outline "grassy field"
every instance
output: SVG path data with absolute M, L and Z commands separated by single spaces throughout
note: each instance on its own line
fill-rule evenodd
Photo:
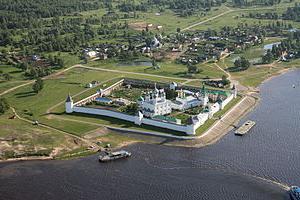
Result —
M 295 61 L 287 62 L 275 63 L 272 65 L 253 65 L 248 69 L 244 71 L 236 72 L 231 72 L 231 74 L 234 79 L 239 81 L 242 85 L 252 87 L 256 87 L 265 80 L 270 77 L 277 74 L 282 70 L 286 68 L 295 67 L 299 66 L 299 60 L 293 60 Z M 273 37 L 275 38 L 266 38 L 263 44 L 250 48 L 239 54 L 233 54 L 225 59 L 218 62 L 218 65 L 225 69 L 234 65 L 234 60 L 242 56 L 246 58 L 250 61 L 255 61 L 261 58 L 265 51 L 263 50 L 264 45 L 280 41 L 284 38 Z
M 294 6 L 295 2 L 289 3 L 285 2 L 281 2 L 280 4 L 268 7 L 250 7 L 246 9 L 243 9 L 231 8 L 231 12 L 224 15 L 223 16 L 195 27 L 193 27 L 193 30 L 206 30 L 208 29 L 221 30 L 219 29 L 225 26 L 236 26 L 239 24 L 243 23 L 247 23 L 248 25 L 261 23 L 262 24 L 266 24 L 274 22 L 274 20 L 270 20 L 247 18 L 241 16 L 245 15 L 246 16 L 250 13 L 256 13 L 275 12 L 279 14 L 279 15 L 284 12 L 287 8 L 287 7 Z M 287 20 L 284 22 L 289 23 L 293 25 L 293 27 L 297 28 L 300 26 L 299 23 Z
M 223 6 L 216 8 L 212 8 L 212 10 L 208 12 L 199 12 L 196 14 L 192 16 L 188 17 L 181 17 L 177 14 L 171 10 L 167 9 L 163 12 L 162 11 L 158 17 L 155 13 L 159 13 L 159 8 L 150 10 L 147 12 L 136 12 L 136 14 L 140 17 L 135 19 L 134 18 L 122 19 L 119 20 L 120 23 L 127 21 L 129 24 L 139 22 L 150 23 L 154 25 L 155 26 L 161 25 L 163 28 L 162 32 L 166 33 L 170 33 L 175 32 L 177 28 L 181 28 L 182 29 L 201 20 L 205 20 L 211 17 L 219 14 L 224 12 L 228 10 L 228 8 L 224 6 Z M 104 9 L 98 9 L 100 10 L 96 10 L 84 12 L 80 13 L 82 14 L 84 18 L 88 18 L 92 16 L 102 17 L 106 12 Z M 127 13 L 119 12 L 117 13 L 121 16 L 122 16 Z M 95 28 L 98 26 L 94 26 Z
M 10 65 L 1 65 L 0 63 L 0 69 L 4 75 L 6 72 L 12 78 L 9 80 L 5 80 L 2 78 L 0 78 L 0 93 L 6 90 L 22 83 L 23 81 L 24 83 L 24 77 L 22 71 L 18 69 L 13 67 Z
M 58 154 L 62 153 L 66 151 L 73 150 L 79 148 L 85 148 L 84 144 L 79 141 L 74 141 L 74 139 L 59 132 L 36 126 L 18 119 L 9 119 L 13 114 L 11 111 L 0 117 L 0 153 L 0 159 L 14 158 L 18 157 L 29 156 L 49 156 L 53 150 L 57 151 Z
M 9 102 L 17 111 L 23 117 L 33 120 L 37 120 L 63 130 L 77 135 L 81 135 L 96 128 L 96 126 L 92 125 L 82 124 L 69 121 L 67 123 L 57 119 L 49 119 L 46 113 L 49 108 L 63 102 L 51 111 L 61 115 L 64 111 L 64 101 L 68 93 L 74 95 L 84 91 L 85 92 L 73 99 L 78 100 L 94 93 L 97 89 L 105 86 L 106 87 L 115 82 L 121 78 L 120 74 L 116 73 L 86 70 L 86 69 L 76 68 L 50 80 L 44 80 L 44 88 L 41 92 L 37 94 L 32 91 L 31 85 L 18 89 L 11 93 L 5 96 Z M 103 83 L 98 88 L 86 89 L 85 85 L 92 80 L 97 80 Z M 134 75 L 128 77 L 162 81 L 166 83 L 166 79 L 140 76 Z M 96 122 L 100 124 L 107 124 L 111 123 L 109 120 L 103 121 L 97 119 Z
M 97 89 L 106 87 L 125 77 L 156 81 L 169 82 L 175 81 L 179 83 L 186 82 L 187 78 L 201 79 L 206 78 L 221 78 L 225 73 L 212 63 L 196 65 L 203 71 L 191 77 L 186 76 L 187 67 L 170 60 L 158 61 L 159 69 L 154 69 L 148 66 L 135 66 L 123 64 L 116 60 L 108 61 L 90 61 L 87 65 L 92 67 L 121 71 L 119 72 L 108 72 L 76 68 L 44 81 L 44 89 L 37 94 L 32 91 L 32 85 L 25 86 L 5 95 L 11 106 L 15 108 L 19 115 L 25 118 L 38 121 L 60 130 L 82 137 L 106 126 L 165 132 L 176 135 L 185 135 L 181 133 L 149 126 L 141 127 L 125 121 L 105 117 L 77 114 L 68 115 L 64 113 L 64 101 L 69 92 L 75 101 L 95 93 Z M 0 158 L 18 157 L 32 155 L 50 155 L 51 152 L 58 151 L 59 158 L 68 158 L 87 155 L 86 146 L 70 137 L 58 131 L 54 131 L 27 123 L 18 119 L 9 119 L 13 114 L 9 112 L 0 116 Z M 225 12 L 232 10 L 223 16 L 194 27 L 193 30 L 203 30 L 212 29 L 219 30 L 224 26 L 235 26 L 241 23 L 254 24 L 268 24 L 273 20 L 260 20 L 242 17 L 250 13 L 276 12 L 280 14 L 284 12 L 288 6 L 293 6 L 295 2 L 289 3 L 284 2 L 275 6 L 263 8 L 254 7 L 244 10 L 223 6 L 215 8 L 205 14 L 201 12 L 189 17 L 181 17 L 172 11 L 167 9 L 158 16 L 158 8 L 144 13 L 138 11 L 139 18 L 120 19 L 117 23 L 123 24 L 126 20 L 129 24 L 139 22 L 163 26 L 163 33 L 175 33 L 177 28 L 183 29 L 189 26 Z M 277 63 L 271 66 L 264 66 L 254 65 L 245 71 L 231 73 L 232 77 L 243 85 L 252 87 L 256 87 L 264 80 L 279 72 L 283 69 L 300 65 L 299 59 L 286 63 Z M 235 54 L 217 63 L 224 69 L 233 66 L 234 60 L 238 57 L 244 56 L 251 61 L 259 58 L 264 54 L 263 45 L 280 41 L 283 38 L 266 38 L 262 45 L 253 47 L 239 54 Z M 11 75 L 11 81 L 0 80 L 0 93 L 24 82 L 26 79 L 21 71 L 9 65 L 0 65 L 0 70 Z M 93 143 L 100 140 L 103 147 L 108 143 L 117 146 L 129 141 L 136 141 L 133 139 L 107 130 L 104 134 L 92 139 Z M 66 68 L 82 62 L 77 54 L 59 52 L 45 53 L 45 56 L 54 55 L 64 58 Z M 102 9 L 79 13 L 86 19 L 92 17 L 102 17 L 107 11 Z M 229 103 L 222 111 L 215 114 L 215 118 L 223 115 L 239 101 L 240 97 Z M 216 120 L 212 118 L 197 130 L 197 135 L 204 133 Z M 105 38 L 101 36 L 90 43 L 109 42 L 123 42 L 109 38 Z M 90 89 L 85 88 L 86 84 L 94 80 L 101 82 L 100 86 Z M 201 86 L 199 79 L 186 83 L 192 85 Z M 292 24 L 296 28 L 300 28 L 299 22 L 285 21 Z M 128 74 L 122 72 L 142 73 L 146 75 Z M 96 30 L 101 26 L 97 24 L 91 26 Z M 53 115 L 46 114 L 50 108 Z M 186 120 L 186 116 L 181 116 L 182 120 Z M 166 76 L 158 77 L 148 75 Z M 126 13 L 119 13 L 121 16 Z M 117 34 L 121 35 L 120 30 Z
M 223 74 L 224 75 L 225 75 L 223 71 L 219 70 L 217 67 L 212 64 L 197 64 L 198 68 L 202 70 L 202 72 L 195 74 L 191 77 L 186 74 L 187 73 L 187 69 L 186 65 L 180 64 L 175 63 L 175 61 L 165 61 L 156 63 L 161 67 L 159 69 L 155 69 L 151 67 L 147 66 L 132 66 L 128 64 L 128 65 L 121 63 L 121 67 L 119 62 L 115 60 L 116 61 L 100 61 L 90 62 L 88 65 L 92 67 L 97 67 L 106 69 L 110 69 L 122 71 L 133 72 L 151 74 L 155 75 L 172 77 L 179 78 L 192 78 L 199 79 L 208 77 L 211 78 L 221 78 Z

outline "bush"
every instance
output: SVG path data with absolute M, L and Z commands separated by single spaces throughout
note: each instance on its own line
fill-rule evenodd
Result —
M 5 98 L 0 98 L 0 115 L 4 114 L 10 107 L 9 104 Z

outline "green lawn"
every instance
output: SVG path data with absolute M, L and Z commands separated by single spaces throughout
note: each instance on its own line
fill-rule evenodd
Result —
M 1 65 L 0 63 L 0 69 L 3 73 L 3 74 L 7 73 L 12 78 L 9 80 L 5 80 L 4 78 L 0 78 L 0 93 L 8 89 L 23 83 L 24 82 L 24 78 L 23 73 L 21 70 L 10 65 Z
M 183 79 L 182 78 L 188 79 L 186 78 L 193 78 L 197 79 L 206 78 L 207 76 L 211 78 L 221 78 L 224 73 L 224 72 L 220 70 L 215 66 L 212 64 L 201 64 L 197 65 L 202 71 L 202 72 L 195 74 L 191 77 L 186 75 L 187 71 L 187 66 L 182 64 L 178 64 L 173 61 L 169 61 L 157 62 L 161 69 L 153 69 L 152 67 L 146 66 L 133 66 L 122 64 L 122 66 L 119 66 L 118 61 L 96 61 L 94 62 L 90 62 L 88 65 L 92 67 L 97 67 L 101 68 L 108 69 L 123 71 L 139 73 L 151 74 L 155 75 L 171 77 Z
M 66 151 L 82 147 L 80 142 L 76 144 L 74 142 L 70 137 L 63 134 L 57 131 L 49 130 L 40 126 L 36 126 L 18 119 L 8 119 L 14 114 L 10 111 L 5 114 L 0 116 L 0 137 L 2 142 L 0 142 L 0 158 L 4 159 L 16 157 L 29 156 L 42 156 L 40 155 L 48 156 L 56 148 L 60 149 L 64 149 Z
M 247 23 L 248 25 L 256 23 L 257 25 L 260 21 L 261 24 L 266 24 L 274 22 L 274 20 L 262 20 L 251 18 L 245 18 L 241 16 L 244 15 L 242 14 L 247 15 L 251 12 L 252 13 L 256 13 L 275 12 L 282 13 L 290 6 L 294 6 L 295 2 L 289 3 L 283 2 L 277 5 L 266 7 L 250 7 L 246 9 L 242 9 L 232 8 L 233 11 L 213 20 L 200 25 L 193 28 L 193 30 L 207 30 L 208 28 L 216 30 L 221 30 L 219 29 L 225 26 L 236 26 L 239 24 L 243 23 Z M 289 24 L 290 23 L 295 27 L 299 27 L 299 23 L 287 20 L 284 21 Z
M 55 79 L 45 80 L 44 83 L 44 89 L 37 94 L 32 92 L 31 85 L 20 88 L 11 93 L 5 95 L 9 102 L 21 116 L 33 120 L 37 120 L 41 122 L 77 135 L 82 135 L 87 132 L 96 128 L 97 126 L 66 121 L 62 121 L 57 119 L 48 119 L 46 112 L 49 108 L 64 101 L 68 93 L 74 95 L 85 90 L 85 92 L 75 98 L 75 101 L 88 96 L 96 92 L 97 89 L 107 87 L 119 80 L 122 76 L 117 73 L 113 73 L 98 71 L 94 71 L 80 68 L 76 68 L 62 74 Z M 86 89 L 84 85 L 93 80 L 97 80 L 105 83 L 100 85 L 98 88 Z M 107 125 L 114 124 L 111 120 L 90 119 L 86 117 L 82 117 L 81 119 Z M 128 77 L 144 79 L 161 81 L 165 82 L 169 80 L 156 78 L 133 75 Z M 64 111 L 64 102 L 52 111 L 58 114 L 62 114 Z M 118 122 L 120 126 L 126 127 L 123 122 Z

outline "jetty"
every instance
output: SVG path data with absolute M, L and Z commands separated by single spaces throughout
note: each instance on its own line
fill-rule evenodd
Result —
M 235 131 L 235 135 L 243 136 L 244 135 L 249 132 L 252 127 L 256 124 L 254 121 L 249 120 L 247 121 L 239 128 Z

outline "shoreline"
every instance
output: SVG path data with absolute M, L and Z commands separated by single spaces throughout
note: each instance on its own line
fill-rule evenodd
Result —
M 92 155 L 96 154 L 101 151 L 97 151 L 85 150 L 87 151 L 82 151 L 75 153 L 79 155 L 75 156 L 71 154 L 66 154 L 64 155 L 69 155 L 68 157 L 60 156 L 55 157 L 51 156 L 32 156 L 28 157 L 12 158 L 7 159 L 3 160 L 0 160 L 0 164 L 3 163 L 11 163 L 25 161 L 42 161 L 61 160 L 66 160 L 77 159 L 82 157 L 86 157 L 87 155 L 88 154 L 81 155 L 79 154 L 85 153 L 89 153 L 88 155 Z M 110 149 L 114 151 L 119 149 L 125 147 L 138 143 L 138 141 L 125 141 L 114 147 Z M 102 151 L 105 149 L 101 147 L 101 148 L 98 149 Z
M 232 125 L 235 125 L 254 109 L 259 103 L 261 98 L 257 98 L 252 96 L 247 96 L 242 99 L 242 100 L 226 113 L 224 114 L 223 118 L 231 114 L 235 115 L 236 112 L 240 111 L 239 105 L 243 102 L 241 101 L 245 101 L 245 98 L 251 98 L 253 101 L 251 105 L 242 105 L 242 112 L 237 115 L 237 117 L 232 120 L 228 125 L 227 121 L 226 123 L 221 120 L 217 120 L 205 133 L 198 138 L 193 140 L 187 141 L 176 141 L 172 143 L 167 144 L 165 145 L 174 146 L 185 147 L 200 148 L 215 144 L 217 142 L 230 132 L 233 128 Z M 221 126 L 221 129 L 216 128 L 216 130 L 212 130 L 218 125 Z
M 192 140 L 179 141 L 181 140 L 170 142 L 164 143 L 164 145 L 181 147 L 202 148 L 211 145 L 215 144 L 217 142 L 229 133 L 233 128 L 231 125 L 227 125 L 224 129 L 222 129 L 221 133 L 215 135 L 211 138 L 209 138 L 210 134 L 208 132 L 212 130 L 218 123 L 221 123 L 221 120 L 217 120 L 201 135 L 197 138 Z M 233 120 L 232 124 L 236 124 L 256 108 L 260 101 L 260 96 L 252 96 L 253 91 L 249 90 L 244 97 L 232 108 L 226 112 L 222 118 L 230 113 L 235 111 L 237 106 L 244 100 L 244 98 L 249 97 L 255 99 L 255 103 L 253 105 L 243 108 L 245 109 L 238 117 Z M 81 157 L 85 157 L 86 155 L 72 157 L 74 156 L 60 159 L 60 157 L 43 156 L 39 157 L 35 156 L 29 157 L 11 158 L 4 160 L 0 160 L 0 163 L 5 163 L 23 161 L 37 161 L 56 160 L 60 160 L 77 159 Z M 281 70 L 266 79 L 262 81 L 256 89 L 256 92 L 260 92 L 258 87 L 263 84 L 273 79 L 274 78 L 296 69 L 297 68 L 286 68 Z M 147 143 L 147 141 L 142 141 L 134 140 L 132 141 L 127 141 L 123 142 L 112 148 L 114 150 L 129 146 L 140 142 L 143 143 Z M 99 151 L 93 151 L 89 155 L 95 154 Z M 123 133 L 118 133 L 121 134 Z M 160 136 L 155 136 L 158 137 Z
M 272 80 L 272 79 L 284 74 L 289 72 L 292 71 L 296 70 L 298 68 L 292 67 L 288 68 L 285 68 L 280 70 L 266 79 L 262 81 L 259 85 L 259 86 L 267 82 L 268 81 Z
M 260 101 L 261 100 L 259 94 L 258 96 L 254 96 L 250 95 L 254 93 L 255 92 L 250 90 L 246 95 L 248 95 L 255 99 L 255 104 L 244 111 L 241 116 L 240 116 L 233 122 L 235 123 L 239 123 L 244 117 L 250 113 L 259 105 Z M 197 145 L 191 146 L 186 146 L 189 147 L 197 147 L 199 148 L 215 144 L 217 142 L 230 132 L 233 128 L 232 126 L 228 126 L 227 128 L 223 130 L 223 134 L 220 134 L 216 137 L 206 142 L 200 146 L 195 146 Z M 275 78 L 291 71 L 293 71 L 297 68 L 292 67 L 288 68 L 282 69 L 277 72 L 261 82 L 257 88 L 256 86 L 256 90 L 255 93 L 260 93 L 260 91 L 259 87 L 263 84 Z M 232 109 L 227 112 L 229 112 L 235 108 L 232 108 Z M 218 121 L 214 122 L 217 123 Z M 211 128 L 210 126 L 209 130 Z

